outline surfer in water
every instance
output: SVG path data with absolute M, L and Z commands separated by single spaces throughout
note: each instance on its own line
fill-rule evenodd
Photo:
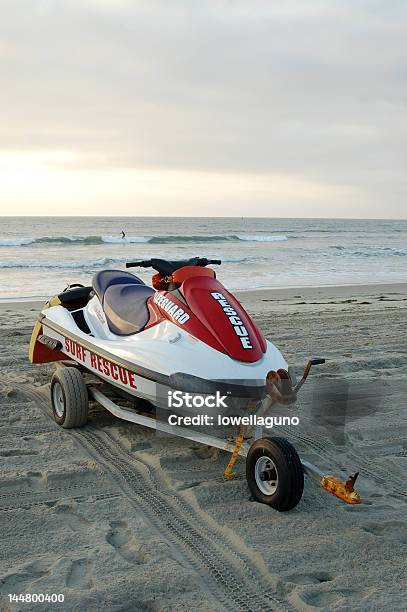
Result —
M 122 239 L 125 239 L 126 235 L 124 231 L 124 230 L 121 231 Z

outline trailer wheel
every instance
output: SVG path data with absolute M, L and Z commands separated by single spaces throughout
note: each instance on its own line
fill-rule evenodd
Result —
M 63 367 L 56 371 L 53 375 L 51 382 L 51 400 L 54 419 L 62 427 L 68 429 L 82 426 L 87 423 L 89 405 L 87 388 L 82 375 L 75 367 Z
M 281 512 L 293 509 L 299 502 L 303 494 L 304 482 L 303 468 L 297 452 L 293 446 L 284 438 L 274 437 L 276 438 L 266 437 L 255 441 L 249 449 L 246 461 L 246 477 L 249 488 L 252 494 L 257 501 L 268 505 Z

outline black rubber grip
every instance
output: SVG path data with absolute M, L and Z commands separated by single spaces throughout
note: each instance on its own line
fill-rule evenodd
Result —
M 150 267 L 151 265 L 151 261 L 138 261 L 134 262 L 126 262 L 125 266 L 126 268 L 135 267 Z

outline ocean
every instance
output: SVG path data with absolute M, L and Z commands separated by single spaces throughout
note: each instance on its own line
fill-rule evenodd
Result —
M 238 290 L 261 288 L 403 282 L 407 281 L 407 221 L 383 220 L 348 220 L 249 218 L 71 217 L 2 217 L 0 228 L 0 299 L 42 297 L 58 293 L 68 284 L 76 282 L 90 284 L 93 273 L 106 267 L 123 269 L 126 261 L 156 257 L 172 259 L 184 259 L 195 256 L 222 259 L 222 265 L 217 268 L 218 277 L 229 289 Z M 148 282 L 151 276 L 149 270 L 131 270 Z M 123 229 L 126 235 L 125 240 L 120 236 Z

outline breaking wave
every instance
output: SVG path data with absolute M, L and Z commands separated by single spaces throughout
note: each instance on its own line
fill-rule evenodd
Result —
M 101 266 L 105 266 L 116 263 L 116 264 L 123 263 L 124 260 L 119 260 L 111 258 L 100 258 L 100 259 L 84 261 L 28 261 L 6 261 L 0 262 L 0 268 L 35 268 L 58 269 L 92 269 Z
M 96 268 L 114 265 L 123 265 L 129 258 L 112 258 L 106 257 L 92 260 L 68 261 L 41 261 L 37 260 L 23 261 L 0 261 L 0 269 L 24 269 L 29 268 L 60 269 L 73 269 L 93 271 Z M 251 262 L 251 263 L 266 260 L 267 258 L 258 256 L 238 258 L 232 257 L 222 259 L 222 263 L 228 263 L 235 264 Z
M 288 240 L 288 237 L 284 235 L 264 235 L 266 236 L 260 235 L 237 235 L 238 240 L 244 241 L 265 242 L 284 241 Z
M 285 241 L 289 239 L 284 235 L 271 235 L 221 234 L 219 235 L 186 235 L 154 236 L 150 237 L 140 236 L 127 236 L 124 238 L 117 236 L 104 235 L 74 236 L 63 236 L 32 238 L 0 239 L 0 247 L 23 246 L 39 244 L 47 244 L 64 245 L 75 244 L 93 245 L 106 243 L 111 244 L 128 244 L 139 243 L 162 244 L 191 243 L 240 242 L 238 241 L 253 242 L 266 242 Z
M 402 248 L 383 246 L 362 246 L 358 248 L 341 246 L 337 244 L 337 246 L 330 247 L 340 255 L 358 257 L 372 257 L 395 256 L 407 256 L 407 248 Z
M 33 239 L 0 239 L 0 246 L 21 246 L 31 244 L 36 241 Z

